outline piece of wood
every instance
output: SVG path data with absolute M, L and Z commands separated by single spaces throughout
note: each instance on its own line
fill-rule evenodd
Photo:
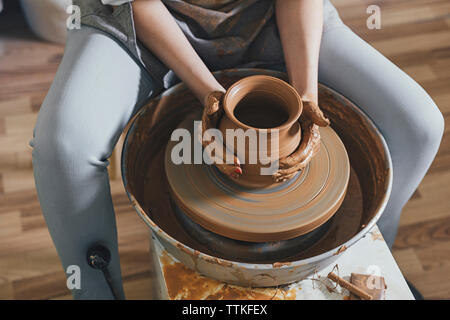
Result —
M 363 290 L 349 282 L 343 279 L 332 272 L 330 272 L 327 277 L 342 287 L 348 290 L 353 294 L 357 296 L 363 300 L 373 300 L 372 296 Z

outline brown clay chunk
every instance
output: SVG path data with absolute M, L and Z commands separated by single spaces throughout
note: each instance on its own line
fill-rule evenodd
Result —
M 386 286 L 385 282 L 384 277 L 376 276 L 372 275 L 360 274 L 352 273 L 351 276 L 350 281 L 352 284 L 366 292 L 372 296 L 373 300 L 385 300 L 385 294 Z M 359 299 L 359 298 L 352 295 L 352 299 Z

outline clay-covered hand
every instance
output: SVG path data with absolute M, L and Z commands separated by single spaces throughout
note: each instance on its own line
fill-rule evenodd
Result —
M 318 104 L 312 101 L 308 100 L 302 100 L 303 104 L 302 118 L 309 119 L 315 124 L 321 127 L 325 127 L 329 125 L 330 123 L 329 119 L 325 117 L 322 111 L 318 105 Z
M 223 141 L 217 141 L 208 134 L 207 129 L 218 129 L 218 124 L 223 114 L 223 108 L 222 103 L 224 95 L 224 92 L 218 91 L 214 91 L 209 93 L 204 102 L 204 108 L 201 125 L 202 125 L 202 130 L 197 131 L 202 135 L 198 137 L 205 149 L 213 150 L 217 151 L 211 155 L 214 165 L 223 173 L 233 178 L 238 178 L 242 173 L 239 159 L 225 147 Z M 233 159 L 233 163 L 227 164 L 226 159 Z
M 317 153 L 320 148 L 320 137 L 319 126 L 325 127 L 329 125 L 330 121 L 324 115 L 316 103 L 309 101 L 303 101 L 303 111 L 299 121 L 302 132 L 302 137 L 300 145 L 295 152 L 279 161 L 279 170 L 272 176 L 276 182 L 282 182 L 294 177 L 297 172 L 305 168 L 307 165 Z

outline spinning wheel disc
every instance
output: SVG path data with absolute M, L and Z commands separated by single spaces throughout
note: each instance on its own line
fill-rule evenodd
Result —
M 220 173 L 215 167 L 204 164 L 187 164 L 175 165 L 171 160 L 171 150 L 178 143 L 170 141 L 166 149 L 165 160 L 165 170 L 173 198 L 182 211 L 192 219 L 206 229 L 229 238 L 245 241 L 260 242 L 287 240 L 307 233 L 317 228 L 331 218 L 343 201 L 346 191 L 350 173 L 349 160 L 344 145 L 331 127 L 320 128 L 322 142 L 320 150 L 306 168 L 290 180 L 270 188 L 260 189 L 250 189 L 238 185 Z M 192 134 L 193 122 L 192 118 L 184 120 L 179 127 L 189 130 Z

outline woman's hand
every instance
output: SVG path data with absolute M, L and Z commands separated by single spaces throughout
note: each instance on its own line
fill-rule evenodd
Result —
M 276 182 L 281 182 L 291 178 L 299 171 L 305 168 L 306 166 L 320 149 L 320 137 L 319 126 L 327 126 L 330 122 L 323 114 L 319 107 L 314 102 L 308 101 L 304 101 L 304 106 L 308 111 L 304 112 L 299 120 L 302 130 L 302 140 L 299 146 L 295 152 L 287 157 L 279 160 L 279 170 L 272 176 Z M 200 135 L 198 138 L 205 149 L 212 149 L 216 151 L 212 156 L 212 160 L 215 166 L 223 173 L 233 178 L 238 178 L 242 173 L 239 159 L 224 146 L 223 141 L 215 141 L 207 132 L 208 129 L 217 129 L 220 120 L 223 114 L 223 108 L 222 103 L 224 95 L 224 91 L 213 91 L 206 96 L 204 100 L 204 109 L 201 122 L 202 130 L 198 130 Z M 233 163 L 227 164 L 225 159 L 233 159 Z
M 302 131 L 302 140 L 300 145 L 294 153 L 279 161 L 279 169 L 273 176 L 274 180 L 278 182 L 284 181 L 292 177 L 306 166 L 320 149 L 320 137 L 319 126 L 325 127 L 330 123 L 318 106 L 318 64 L 323 22 L 323 1 L 297 0 L 276 0 L 276 9 L 277 24 L 280 34 L 289 80 L 302 98 L 303 104 L 303 110 L 300 120 Z
M 295 176 L 297 172 L 305 168 L 319 150 L 320 148 L 320 133 L 317 125 L 309 120 L 300 120 L 300 124 L 302 129 L 302 139 L 300 145 L 294 153 L 279 161 L 279 169 L 273 176 L 274 182 L 283 182 Z
M 198 130 L 200 135 L 199 139 L 206 150 L 215 150 L 214 154 L 210 155 L 215 166 L 224 174 L 233 178 L 238 178 L 242 173 L 239 159 L 232 153 L 228 150 L 222 141 L 217 141 L 208 134 L 208 129 L 216 129 L 224 111 L 222 103 L 224 95 L 224 91 L 212 91 L 204 98 L 204 108 L 201 125 L 202 125 L 202 130 Z M 227 164 L 227 159 L 233 159 L 232 163 Z
M 283 182 L 295 176 L 297 172 L 303 170 L 318 152 L 320 149 L 320 137 L 319 126 L 324 127 L 328 126 L 330 122 L 324 115 L 317 104 L 311 101 L 303 101 L 303 111 L 299 121 L 302 131 L 302 139 L 300 145 L 294 153 L 279 161 L 279 169 L 273 176 L 274 182 Z
M 136 1 L 132 2 L 136 31 L 139 39 L 184 82 L 204 105 L 204 110 L 202 120 L 202 130 L 198 130 L 202 135 L 198 138 L 204 147 L 214 147 L 215 152 L 213 162 L 220 171 L 236 179 L 242 172 L 239 161 L 234 155 L 230 155 L 228 150 L 222 144 L 218 146 L 218 142 L 209 140 L 207 136 L 207 129 L 216 128 L 223 111 L 221 104 L 225 90 L 215 78 L 195 51 L 163 3 L 159 0 L 149 0 L 147 1 Z M 234 163 L 226 165 L 227 154 L 229 159 L 234 159 Z M 203 136 L 206 131 L 206 140 Z
M 311 120 L 311 122 L 319 126 L 324 127 L 328 126 L 330 123 L 329 119 L 325 117 L 322 111 L 319 107 L 318 104 L 312 101 L 304 100 L 302 100 L 303 104 L 303 107 L 302 118 L 309 119 Z

